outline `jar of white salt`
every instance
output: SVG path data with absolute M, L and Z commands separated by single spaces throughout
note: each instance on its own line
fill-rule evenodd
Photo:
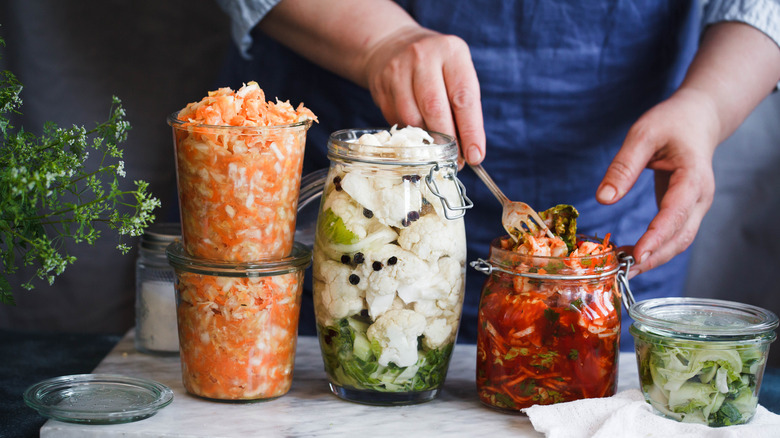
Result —
M 181 238 L 181 228 L 179 223 L 156 223 L 147 228 L 140 240 L 138 255 L 136 262 L 136 307 L 135 346 L 138 351 L 153 354 L 177 354 L 179 350 L 175 297 L 174 272 L 167 259 L 165 251 L 169 244 Z

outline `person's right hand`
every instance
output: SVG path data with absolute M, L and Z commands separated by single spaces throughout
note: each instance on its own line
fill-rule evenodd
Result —
M 485 137 L 478 79 L 467 44 L 457 36 L 441 34 L 418 26 L 405 26 L 394 32 L 375 46 L 365 65 L 365 80 L 374 100 L 390 124 L 412 125 L 454 136 L 459 139 L 460 153 L 459 164 L 463 165 L 463 157 L 468 164 L 479 164 L 485 156 Z

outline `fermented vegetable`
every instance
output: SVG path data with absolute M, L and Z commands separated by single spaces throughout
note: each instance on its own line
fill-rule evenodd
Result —
M 266 102 L 264 93 L 255 82 L 250 82 L 236 91 L 226 87 L 212 92 L 200 101 L 189 104 L 168 120 L 173 127 L 177 162 L 177 174 L 184 246 L 190 254 L 205 259 L 240 262 L 287 256 L 292 249 L 306 131 L 316 116 L 301 104 L 296 110 L 287 102 Z
M 758 402 L 757 393 L 766 354 L 767 344 L 750 343 L 743 345 L 733 343 L 719 346 L 713 345 L 706 342 L 671 340 L 640 331 L 632 326 L 631 331 L 635 336 L 641 386 L 647 400 L 662 415 L 681 421 L 704 424 L 717 427 L 745 423 L 753 416 Z
M 496 239 L 491 246 L 490 264 L 495 268 L 484 285 L 478 313 L 477 384 L 480 400 L 491 407 L 513 411 L 537 404 L 549 404 L 579 399 L 613 395 L 616 389 L 618 346 L 620 327 L 620 299 L 615 286 L 617 259 L 607 236 L 603 241 L 576 236 L 576 210 L 570 206 L 557 206 L 541 214 L 556 237 L 551 239 L 543 234 L 521 234 L 520 241 L 516 242 L 508 236 Z

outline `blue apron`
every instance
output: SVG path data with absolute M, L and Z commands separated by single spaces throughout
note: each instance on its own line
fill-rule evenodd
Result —
M 594 192 L 632 124 L 644 112 L 676 90 L 695 51 L 699 34 L 699 8 L 695 1 L 667 0 L 603 1 L 430 1 L 397 0 L 422 26 L 462 37 L 469 45 L 480 83 L 488 151 L 483 165 L 510 199 L 525 201 L 540 211 L 561 203 L 574 205 L 581 213 L 578 222 L 580 233 L 602 236 L 612 232 L 612 240 L 620 245 L 636 243 L 657 211 L 651 172 L 645 171 L 631 192 L 613 207 L 597 204 Z M 338 129 L 388 126 L 367 91 L 312 64 L 254 30 L 250 60 L 244 60 L 234 48 L 219 84 L 238 88 L 242 82 L 257 80 L 270 99 L 277 96 L 293 103 L 304 102 L 321 120 L 309 132 L 305 172 L 327 167 L 326 148 L 328 134 Z M 469 169 L 458 173 L 475 205 L 466 216 L 469 261 L 488 256 L 489 241 L 502 234 L 500 205 Z M 634 278 L 630 285 L 637 299 L 682 295 L 688 256 L 685 252 L 663 266 Z M 485 276 L 469 268 L 463 317 L 458 339 L 463 342 L 476 342 L 477 305 Z M 301 334 L 314 334 L 309 298 L 301 316 Z M 621 350 L 632 349 L 633 343 L 626 330 L 630 322 L 624 314 Z

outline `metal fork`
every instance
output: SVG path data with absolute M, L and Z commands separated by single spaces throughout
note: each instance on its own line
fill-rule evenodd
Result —
M 518 241 L 518 234 L 528 232 L 534 234 L 540 230 L 542 230 L 551 238 L 555 237 L 539 215 L 527 203 L 516 201 L 510 201 L 497 186 L 481 165 L 469 165 L 472 169 L 499 201 L 503 207 L 502 222 L 503 227 L 515 241 Z

